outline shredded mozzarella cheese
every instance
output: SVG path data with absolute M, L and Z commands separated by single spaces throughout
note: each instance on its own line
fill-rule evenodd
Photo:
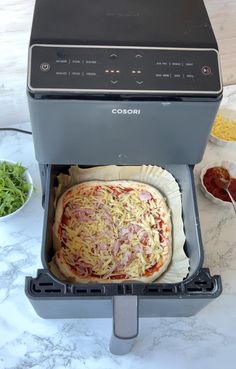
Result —
M 65 199 L 63 206 L 64 210 L 61 227 L 61 241 L 63 241 L 66 261 L 82 275 L 94 275 L 103 278 L 108 278 L 122 275 L 126 278 L 137 278 L 143 276 L 147 270 L 151 268 L 168 253 L 168 247 L 170 243 L 170 229 L 166 226 L 170 213 L 164 214 L 163 207 L 165 200 L 161 197 L 155 198 L 149 193 L 143 194 L 133 186 L 127 187 L 121 185 L 117 186 L 107 185 L 82 185 L 77 186 L 77 192 L 73 191 Z

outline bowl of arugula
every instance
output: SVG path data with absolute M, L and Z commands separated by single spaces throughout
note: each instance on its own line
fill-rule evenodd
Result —
M 5 220 L 16 214 L 20 212 L 28 202 L 32 194 L 33 190 L 33 186 L 32 179 L 27 169 L 19 163 L 14 162 L 9 160 L 0 160 L 0 221 Z

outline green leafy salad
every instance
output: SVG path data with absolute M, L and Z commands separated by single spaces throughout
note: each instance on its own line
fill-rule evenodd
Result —
M 26 169 L 19 163 L 15 164 L 6 162 L 2 161 L 4 162 L 0 162 L 0 217 L 8 215 L 12 213 L 22 206 L 26 202 L 28 195 L 29 191 L 32 185 L 27 182 L 25 175 Z

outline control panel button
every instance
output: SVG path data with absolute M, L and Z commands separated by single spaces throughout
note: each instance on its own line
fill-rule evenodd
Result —
M 161 76 L 164 78 L 171 78 L 171 74 L 168 74 L 166 73 Z
M 58 51 L 57 54 L 58 58 L 66 59 L 64 58 L 66 58 L 66 54 L 64 52 L 60 51 Z
M 95 72 L 86 72 L 86 76 L 95 76 L 98 74 Z
M 95 60 L 86 60 L 85 63 L 88 64 L 95 64 L 98 62 Z
M 180 67 L 184 65 L 183 64 L 182 62 L 172 62 L 171 65 L 176 67 Z
M 211 67 L 209 66 L 203 66 L 201 69 L 202 74 L 206 75 L 207 76 L 211 75 L 212 71 L 211 72 Z
M 67 64 L 68 62 L 68 60 L 66 59 L 58 59 L 57 58 L 56 63 L 63 64 Z
M 218 54 L 214 50 L 202 49 L 153 48 L 105 47 L 99 47 L 93 46 L 89 47 L 65 45 L 58 45 L 48 46 L 35 45 L 30 49 L 31 63 L 29 81 L 29 90 L 34 91 L 69 91 L 84 91 L 88 93 L 102 93 L 107 90 L 120 92 L 133 91 L 138 93 L 142 90 L 157 93 L 192 93 L 196 94 L 209 93 L 221 94 L 221 85 L 218 62 Z
M 61 76 L 66 76 L 69 74 L 65 71 L 58 71 L 57 70 L 56 75 Z
M 118 55 L 114 53 L 112 53 L 112 55 L 111 53 L 109 57 L 112 59 L 117 59 L 118 57 Z
M 48 72 L 50 69 L 50 64 L 45 62 L 44 62 L 42 63 L 41 63 L 40 67 L 41 71 L 46 72 Z

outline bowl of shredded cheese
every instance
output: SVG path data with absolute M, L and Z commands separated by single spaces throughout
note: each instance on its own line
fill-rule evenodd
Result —
M 209 140 L 217 145 L 231 147 L 236 147 L 236 110 L 230 109 L 225 107 L 221 107 L 215 119 L 211 132 Z

